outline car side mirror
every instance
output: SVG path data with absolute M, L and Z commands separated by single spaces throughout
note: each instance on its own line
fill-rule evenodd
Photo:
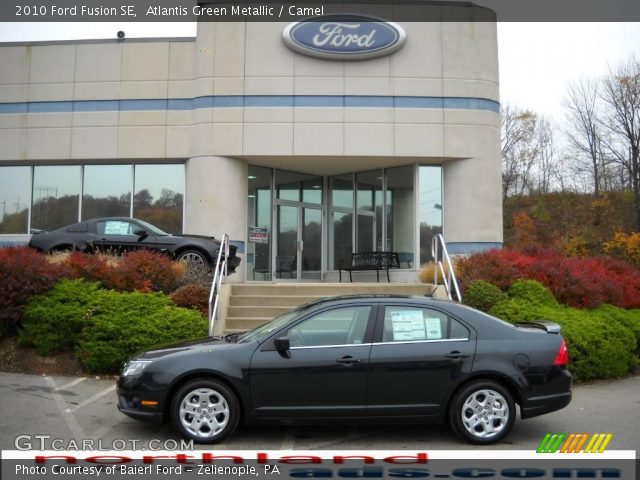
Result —
M 274 341 L 274 345 L 276 349 L 280 354 L 284 356 L 289 357 L 290 351 L 289 353 L 290 347 L 290 341 L 288 337 L 279 337 L 281 338 L 276 338 Z
M 140 229 L 134 231 L 134 234 L 139 237 L 144 238 L 148 236 L 148 232 L 142 229 Z

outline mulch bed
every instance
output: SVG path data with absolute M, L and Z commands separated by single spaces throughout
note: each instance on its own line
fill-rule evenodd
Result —
M 42 375 L 43 374 L 54 376 L 85 376 L 81 366 L 72 353 L 66 352 L 44 357 L 37 354 L 35 348 L 26 348 L 17 346 L 17 337 L 10 336 L 0 339 L 0 371 L 15 373 L 21 373 Z

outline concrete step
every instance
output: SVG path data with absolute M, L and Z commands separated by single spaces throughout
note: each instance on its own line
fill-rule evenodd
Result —
M 239 331 L 244 331 L 249 330 L 264 324 L 271 320 L 271 318 L 257 317 L 250 318 L 244 317 L 226 317 L 225 330 L 224 328 L 225 333 L 233 333 Z
M 273 318 L 292 309 L 292 306 L 228 306 L 227 318 L 243 317 L 248 318 L 262 317 L 263 318 Z
M 385 283 L 305 283 L 297 284 L 237 284 L 231 285 L 231 296 L 239 295 L 244 296 L 254 295 L 267 296 L 322 296 L 368 294 L 386 294 L 419 295 L 431 294 L 433 286 L 429 284 L 409 283 L 411 284 Z
M 261 295 L 232 295 L 230 298 L 230 306 L 266 306 L 289 307 L 293 307 L 314 301 L 325 297 L 322 295 L 291 295 L 283 296 Z

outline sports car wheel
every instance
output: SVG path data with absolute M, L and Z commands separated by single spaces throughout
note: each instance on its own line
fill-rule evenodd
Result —
M 177 255 L 177 260 L 185 264 L 186 268 L 185 277 L 192 279 L 198 279 L 204 277 L 209 272 L 210 268 L 209 262 L 203 253 L 197 250 L 186 250 Z
M 473 444 L 489 444 L 498 442 L 508 434 L 514 424 L 516 412 L 513 398 L 509 391 L 501 385 L 492 381 L 475 381 L 460 390 L 455 396 L 451 404 L 450 419 L 453 429 L 461 437 Z
M 210 444 L 218 442 L 229 435 L 236 429 L 239 418 L 239 405 L 235 396 L 224 384 L 211 379 L 198 379 L 188 383 L 181 387 L 173 398 L 171 410 L 174 426 L 182 435 L 197 442 Z

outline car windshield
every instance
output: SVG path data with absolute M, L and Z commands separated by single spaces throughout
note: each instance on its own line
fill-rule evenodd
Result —
M 297 309 L 285 313 L 265 324 L 243 333 L 238 336 L 237 343 L 247 343 L 251 341 L 260 341 L 267 337 L 274 331 L 284 325 L 299 314 L 301 310 Z
M 171 234 L 165 232 L 157 227 L 146 222 L 141 220 L 135 220 L 140 224 L 146 229 L 157 235 L 166 236 L 170 235 Z

